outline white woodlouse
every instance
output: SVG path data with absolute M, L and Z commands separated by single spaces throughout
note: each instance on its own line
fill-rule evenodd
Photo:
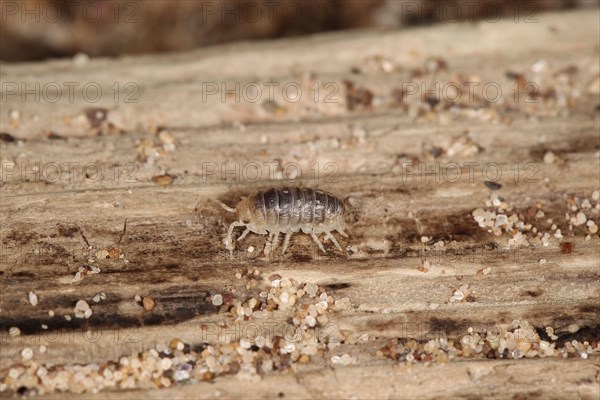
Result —
M 231 253 L 234 249 L 232 237 L 234 228 L 244 226 L 245 230 L 237 240 L 241 240 L 250 232 L 263 235 L 270 234 L 265 249 L 265 253 L 278 246 L 280 233 L 286 233 L 282 253 L 286 251 L 292 234 L 300 231 L 309 234 L 323 252 L 327 253 L 316 234 L 325 233 L 325 238 L 331 240 L 339 250 L 343 251 L 340 245 L 331 232 L 336 231 L 345 237 L 349 236 L 344 232 L 345 226 L 344 214 L 345 208 L 343 202 L 329 192 L 307 188 L 272 188 L 242 199 L 238 204 L 235 209 L 219 202 L 224 209 L 237 214 L 238 220 L 230 224 L 228 231 L 226 247 Z

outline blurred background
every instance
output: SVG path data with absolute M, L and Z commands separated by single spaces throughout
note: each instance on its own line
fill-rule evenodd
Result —
M 0 60 L 11 62 L 42 60 L 50 58 L 71 57 L 80 53 L 93 57 L 105 56 L 112 57 L 134 54 L 180 51 L 232 41 L 265 39 L 304 35 L 326 31 L 368 28 L 394 29 L 398 27 L 468 20 L 475 22 L 482 19 L 492 22 L 501 18 L 535 19 L 537 12 L 597 5 L 597 0 L 388 0 L 231 0 L 215 1 L 193 0 L 157 1 L 95 0 L 28 0 L 22 1 L 0 0 Z

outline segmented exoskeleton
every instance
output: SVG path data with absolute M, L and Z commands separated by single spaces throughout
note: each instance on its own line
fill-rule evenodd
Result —
M 272 188 L 270 189 L 242 199 L 235 209 L 220 202 L 224 209 L 237 214 L 238 220 L 232 223 L 229 227 L 226 247 L 231 253 L 234 249 L 232 235 L 235 227 L 244 226 L 245 230 L 237 240 L 242 240 L 250 231 L 261 235 L 270 234 L 266 248 L 274 249 L 278 246 L 280 233 L 286 233 L 282 253 L 286 252 L 292 234 L 300 231 L 310 235 L 324 253 L 327 252 L 316 235 L 325 232 L 325 238 L 331 240 L 339 250 L 343 251 L 340 245 L 331 232 L 336 231 L 346 237 L 344 215 L 344 203 L 333 195 L 325 191 L 306 188 Z

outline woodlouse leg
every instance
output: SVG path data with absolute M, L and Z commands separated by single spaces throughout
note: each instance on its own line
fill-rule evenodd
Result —
M 341 229 L 336 229 L 338 233 L 339 233 L 344 237 L 348 238 L 348 236 L 343 229 L 339 228 Z
M 238 241 L 244 240 L 243 239 L 250 231 L 250 229 L 246 227 L 245 231 L 242 234 L 237 240 Z
M 326 254 L 328 254 L 327 253 L 324 247 L 314 232 L 311 232 L 311 236 L 313 239 L 318 245 L 321 250 Z
M 274 233 L 269 233 L 269 234 L 264 250 L 264 254 L 268 256 L 271 252 L 272 248 L 272 242 L 274 237 Z
M 272 250 L 274 250 L 278 247 L 279 243 L 280 234 L 281 233 L 278 232 L 274 233 L 274 240 L 272 246 Z
M 234 222 L 230 224 L 228 231 L 226 248 L 230 251 L 230 255 L 234 249 L 232 237 L 234 228 L 237 227 L 242 226 L 246 226 L 245 222 L 239 221 L 234 221 Z
M 289 231 L 286 235 L 285 238 L 282 253 L 281 253 L 282 255 L 285 254 L 286 249 L 287 250 L 291 236 L 292 236 L 293 232 Z
M 330 239 L 334 244 L 340 251 L 340 252 L 344 252 L 343 251 L 340 245 L 333 235 L 332 236 L 331 232 L 326 232 L 326 239 Z

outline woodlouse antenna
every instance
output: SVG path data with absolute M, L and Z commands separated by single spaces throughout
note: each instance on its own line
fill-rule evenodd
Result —
M 236 213 L 236 209 L 228 206 L 224 203 L 217 199 L 217 200 L 214 201 L 218 203 L 221 207 L 227 211 L 232 213 Z

